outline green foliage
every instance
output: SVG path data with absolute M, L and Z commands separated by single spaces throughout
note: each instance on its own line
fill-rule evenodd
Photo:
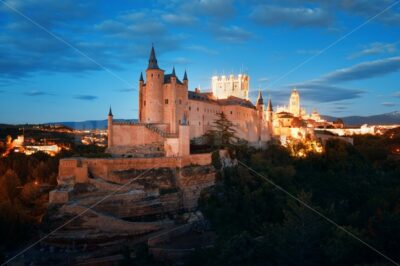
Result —
M 364 265 L 383 264 L 388 262 L 381 256 L 350 236 L 342 230 L 334 226 L 300 203 L 289 198 L 265 180 L 251 173 L 242 167 L 225 168 L 222 177 L 213 188 L 203 191 L 198 204 L 219 238 L 213 248 L 196 251 L 190 265 Z M 279 145 L 270 142 L 268 150 L 258 151 L 252 148 L 243 148 L 235 150 L 238 159 L 317 210 L 396 261 L 400 261 L 400 181 L 400 164 L 398 158 L 391 154 L 390 147 L 400 146 L 400 134 L 396 131 L 382 137 L 362 136 L 355 137 L 354 146 L 338 140 L 331 140 L 326 143 L 325 152 L 321 154 L 311 154 L 305 158 L 292 158 L 287 150 Z
M 228 120 L 223 112 L 217 114 L 218 118 L 214 122 L 211 129 L 206 132 L 205 136 L 207 140 L 207 144 L 213 148 L 217 148 L 219 149 L 232 147 L 238 140 L 236 134 L 236 130 L 234 124 L 229 120 Z

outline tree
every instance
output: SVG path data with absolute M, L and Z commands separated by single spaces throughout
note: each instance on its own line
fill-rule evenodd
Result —
M 17 188 L 20 184 L 20 180 L 16 174 L 13 170 L 9 169 L 0 179 L 0 189 L 1 189 L 0 193 L 1 199 L 2 201 L 6 200 L 10 200 L 12 203 L 18 194 L 18 188 Z
M 217 114 L 218 118 L 214 122 L 214 124 L 211 129 L 206 132 L 205 136 L 209 143 L 211 147 L 221 148 L 232 147 L 233 144 L 237 142 L 239 138 L 236 135 L 237 132 L 233 123 L 229 120 L 227 118 L 223 112 Z

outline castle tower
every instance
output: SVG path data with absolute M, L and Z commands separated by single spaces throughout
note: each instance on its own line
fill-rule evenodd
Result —
M 271 98 L 269 98 L 267 106 L 267 108 L 266 113 L 267 111 L 266 118 L 267 122 L 272 122 L 273 118 L 273 108 L 271 100 Z
M 142 105 L 143 101 L 144 94 L 143 96 L 144 90 L 144 81 L 142 72 L 141 72 L 139 80 L 139 122 L 145 121 L 144 118 L 144 109 Z
M 187 73 L 185 69 L 183 80 L 183 82 L 186 87 L 187 89 L 188 87 L 188 82 Z
M 262 134 L 264 126 L 264 104 L 261 90 L 259 90 L 258 99 L 257 97 L 256 107 L 258 114 L 258 128 L 259 140 L 263 139 L 262 138 Z
M 146 84 L 142 83 L 142 81 L 139 81 L 141 98 L 140 101 L 140 107 L 139 107 L 141 116 L 140 118 L 140 122 L 147 123 L 163 123 L 163 88 L 162 88 L 164 81 L 164 70 L 160 69 L 157 62 L 155 51 L 153 46 L 152 46 L 149 59 L 148 67 L 146 71 Z
M 212 91 L 214 96 L 218 99 L 225 99 L 230 96 L 234 96 L 240 98 L 248 100 L 249 86 L 249 76 L 245 74 L 239 74 L 236 78 L 233 74 L 228 77 L 224 75 L 220 76 L 213 76 L 211 81 Z
M 289 112 L 293 114 L 294 116 L 299 117 L 301 113 L 300 106 L 300 99 L 299 94 L 296 88 L 294 88 L 291 93 L 290 99 L 289 102 Z
M 261 90 L 259 90 L 258 99 L 257 97 L 256 107 L 258 111 L 262 114 L 263 114 L 264 110 L 264 104 Z
M 111 106 L 110 107 L 108 117 L 108 125 L 107 129 L 108 135 L 108 146 L 109 148 L 112 147 L 113 143 L 112 141 L 113 137 L 113 129 L 112 131 L 113 123 L 113 116 Z

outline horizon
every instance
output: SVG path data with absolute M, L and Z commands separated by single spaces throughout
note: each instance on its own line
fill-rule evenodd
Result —
M 399 49 L 400 39 L 400 6 L 390 0 L 347 3 L 325 3 L 321 1 L 272 1 L 268 5 L 255 1 L 174 1 L 166 4 L 161 1 L 128 3 L 124 1 L 110 7 L 106 1 L 79 3 L 69 1 L 61 3 L 34 0 L 30 1 L 10 0 L 0 2 L 0 45 L 3 49 L 0 58 L 0 96 L 2 100 L 0 123 L 11 124 L 34 124 L 72 121 L 105 120 L 110 104 L 117 119 L 137 119 L 138 83 L 140 73 L 145 71 L 152 43 L 156 50 L 159 67 L 170 73 L 174 65 L 179 79 L 187 69 L 190 90 L 200 87 L 202 91 L 209 91 L 212 75 L 247 73 L 250 77 L 250 99 L 254 102 L 260 87 L 265 98 L 271 97 L 274 106 L 287 104 L 292 87 L 297 87 L 300 93 L 301 103 L 309 113 L 315 107 L 321 114 L 337 117 L 375 115 L 399 111 L 400 95 L 399 81 L 400 57 Z

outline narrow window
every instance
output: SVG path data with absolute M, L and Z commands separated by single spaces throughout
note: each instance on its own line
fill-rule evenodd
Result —
M 168 99 L 165 99 L 165 104 L 168 104 Z
M 146 106 L 146 101 L 144 101 L 144 106 Z

